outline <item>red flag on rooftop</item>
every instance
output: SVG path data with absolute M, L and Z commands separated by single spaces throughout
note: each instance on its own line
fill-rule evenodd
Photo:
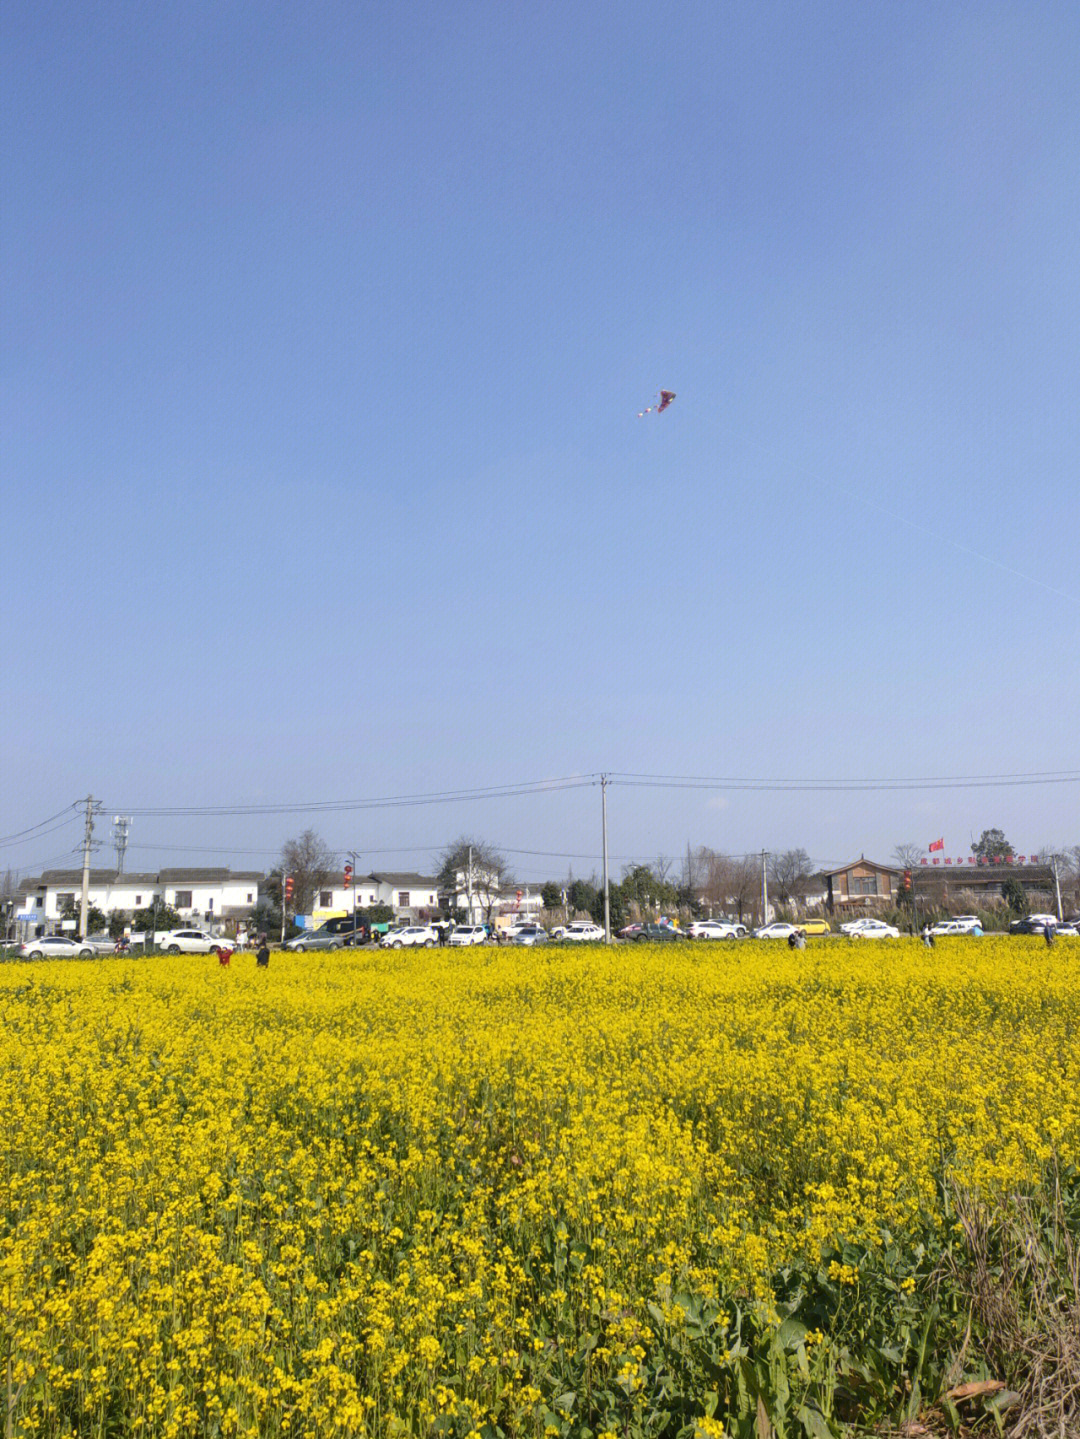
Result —
M 939 838 L 938 840 L 929 844 L 927 849 L 931 852 L 944 850 L 944 842 L 943 838 Z

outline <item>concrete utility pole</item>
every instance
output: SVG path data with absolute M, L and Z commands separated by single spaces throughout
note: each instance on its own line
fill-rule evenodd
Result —
M 351 864 L 351 872 L 350 876 L 352 893 L 352 903 L 351 907 L 353 944 L 354 950 L 356 945 L 357 924 L 356 917 L 356 867 L 358 863 L 359 856 L 356 851 L 350 851 L 349 856 Z
M 468 847 L 466 878 L 467 907 L 468 917 L 468 922 L 471 926 L 474 922 L 473 907 L 473 897 L 472 876 L 473 872 L 472 863 L 472 845 Z
M 84 835 L 79 938 L 85 938 L 87 933 L 89 898 L 90 855 L 93 844 L 93 816 L 101 810 L 101 803 L 96 803 L 91 794 L 85 801 L 86 810 Z
M 611 945 L 610 904 L 608 854 L 607 809 L 606 792 L 608 781 L 606 774 L 601 774 L 602 803 L 602 843 L 603 865 L 604 914 L 605 943 Z
M 1063 922 L 1063 911 L 1058 864 L 1058 855 L 1054 853 L 1051 858 L 1055 889 L 1056 902 L 1058 922 Z
M 767 876 L 767 863 L 768 853 L 765 849 L 761 852 L 762 864 L 762 925 L 768 924 L 768 899 Z

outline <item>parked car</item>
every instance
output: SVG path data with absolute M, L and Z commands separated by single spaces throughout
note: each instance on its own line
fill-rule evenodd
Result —
M 421 926 L 404 926 L 388 932 L 380 943 L 382 947 L 397 949 L 408 947 L 434 947 L 438 941 L 437 931 L 430 925 Z
M 899 938 L 900 932 L 897 927 L 889 925 L 878 919 L 865 919 L 857 922 L 852 928 L 843 927 L 845 931 L 853 938 Z
M 932 926 L 930 931 L 933 936 L 956 935 L 970 935 L 981 936 L 984 932 L 978 923 L 971 927 L 965 920 L 951 918 L 938 921 Z
M 512 921 L 510 925 L 503 927 L 502 932 L 504 937 L 514 941 L 523 928 L 535 928 L 537 923 L 534 919 L 523 916 L 520 916 Z
M 847 935 L 852 935 L 856 934 L 866 927 L 882 922 L 875 919 L 866 917 L 862 917 L 854 920 L 845 922 L 840 925 L 840 933 Z
M 488 938 L 486 928 L 482 925 L 458 925 L 450 933 L 449 942 L 451 946 L 471 946 L 484 944 Z
M 529 946 L 548 942 L 548 936 L 547 931 L 537 923 L 519 926 L 512 942 L 518 945 Z
M 824 918 L 816 917 L 811 917 L 800 920 L 799 927 L 806 936 L 831 934 L 831 928 L 828 922 Z
M 32 940 L 20 945 L 17 952 L 20 957 L 31 959 L 42 959 L 58 957 L 77 958 L 93 958 L 96 952 L 87 941 L 74 939 L 61 935 L 52 935 Z
M 753 931 L 753 938 L 758 939 L 786 939 L 797 932 L 798 927 L 793 924 L 785 922 L 774 922 L 758 928 Z
M 290 939 L 284 946 L 285 950 L 294 953 L 300 953 L 316 951 L 332 951 L 341 949 L 345 942 L 343 934 L 330 932 L 326 926 L 320 926 L 317 930 L 304 932 Z
M 1043 934 L 1047 928 L 1055 931 L 1059 928 L 1056 916 L 1044 914 L 1037 914 L 1024 917 L 1009 923 L 1009 934 Z
M 694 922 L 688 927 L 687 934 L 691 939 L 719 939 L 732 940 L 745 938 L 748 934 L 745 926 L 738 922 L 723 920 L 704 920 Z
M 590 942 L 603 941 L 605 937 L 605 930 L 591 921 L 574 921 L 563 928 L 559 938 L 564 942 Z
M 87 935 L 83 941 L 84 944 L 90 946 L 96 955 L 112 954 L 116 952 L 117 941 L 109 934 L 102 932 Z
M 355 915 L 333 916 L 319 927 L 320 931 L 339 936 L 344 946 L 351 946 L 354 942 L 358 945 L 367 943 L 370 939 L 370 926 Z
M 641 927 L 640 932 L 634 936 L 635 941 L 642 942 L 668 942 L 685 940 L 686 936 L 682 931 L 671 925 L 654 923 L 644 923 Z
M 155 942 L 158 949 L 168 953 L 194 953 L 209 954 L 221 947 L 231 947 L 227 941 L 202 930 L 189 928 L 156 933 Z
M 643 928 L 642 922 L 633 922 L 623 927 L 617 931 L 617 937 L 626 940 L 635 939 Z

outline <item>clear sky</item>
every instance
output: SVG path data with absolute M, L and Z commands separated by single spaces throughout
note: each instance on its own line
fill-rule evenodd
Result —
M 350 813 L 190 818 L 140 815 L 145 808 L 368 799 L 608 771 L 823 781 L 1080 770 L 1080 164 L 1080 7 L 1064 4 L 550 3 L 86 4 L 9 0 L 3 9 L 1 584 L 6 652 L 0 833 L 12 836 L 89 793 L 134 814 L 128 869 L 189 862 L 263 866 L 306 823 L 377 867 L 426 868 L 429 850 L 466 829 L 518 852 L 521 875 L 565 874 L 564 855 L 599 852 L 598 790 Z M 986 826 L 1000 825 L 1019 850 L 1080 842 L 1080 783 L 987 789 L 798 794 L 612 787 L 608 801 L 615 862 L 705 843 L 729 852 L 802 846 L 823 863 L 943 836 L 955 856 Z M 66 859 L 79 839 L 78 820 L 0 848 L 0 863 L 23 871 Z M 636 416 L 662 386 L 679 395 L 665 415 Z

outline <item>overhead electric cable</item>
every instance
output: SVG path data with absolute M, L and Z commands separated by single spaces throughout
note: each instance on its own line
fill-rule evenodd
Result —
M 129 816 L 196 816 L 213 815 L 230 816 L 275 814 L 352 812 L 371 809 L 408 807 L 500 798 L 508 798 L 562 791 L 594 785 L 599 779 L 589 774 L 555 779 L 506 784 L 479 788 L 341 801 L 315 801 L 300 803 L 273 803 L 253 805 L 222 805 L 151 807 L 123 806 Z
M 44 827 L 51 826 L 59 829 L 65 823 L 69 823 L 77 818 L 77 806 L 74 802 L 58 813 L 22 831 L 6 836 L 0 837 L 0 845 L 7 845 L 18 841 L 28 836 L 39 837 L 41 833 L 48 832 Z M 60 824 L 53 824 L 59 820 Z

